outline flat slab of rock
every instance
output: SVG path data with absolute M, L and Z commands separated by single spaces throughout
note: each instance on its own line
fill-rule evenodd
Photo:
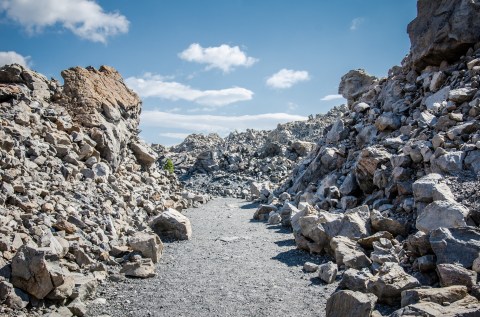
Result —
M 132 262 L 126 262 L 123 266 L 120 272 L 121 273 L 125 274 L 125 276 L 135 277 L 142 278 L 147 278 L 155 276 L 155 267 L 151 259 L 142 259 Z
M 459 300 L 464 298 L 468 295 L 468 291 L 466 286 L 448 286 L 450 287 L 436 288 L 422 288 L 407 290 L 402 292 L 401 297 L 401 306 L 403 307 L 421 302 L 433 302 L 441 305 L 444 303 L 452 303 Z

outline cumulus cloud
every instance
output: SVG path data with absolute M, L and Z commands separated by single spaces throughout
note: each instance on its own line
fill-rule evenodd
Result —
M 8 51 L 4 52 L 0 52 L 0 66 L 2 66 L 10 64 L 15 64 L 13 63 L 19 64 L 25 67 L 28 67 L 31 59 L 30 56 L 23 56 L 13 51 Z
M 69 30 L 76 35 L 82 38 L 95 42 L 105 43 L 108 37 L 128 32 L 129 22 L 126 17 L 116 12 L 107 13 L 95 1 L 89 0 L 13 0 L 0 0 L 0 12 L 5 12 L 7 17 L 25 27 L 27 31 L 32 33 L 41 32 L 44 28 L 59 25 Z
M 152 110 L 147 110 L 142 112 L 141 119 L 142 126 L 150 128 L 163 128 L 182 129 L 192 133 L 210 133 L 215 132 L 224 135 L 235 130 L 241 131 L 250 128 L 265 130 L 275 128 L 278 123 L 283 123 L 292 121 L 307 120 L 307 118 L 302 116 L 283 113 L 271 113 L 255 115 L 226 116 L 214 115 L 185 115 Z
M 321 101 L 330 101 L 334 100 L 343 99 L 343 96 L 339 94 L 329 94 L 331 95 L 327 95 L 322 98 L 321 97 Z
M 298 71 L 287 69 L 281 69 L 281 70 L 269 77 L 266 81 L 267 86 L 278 89 L 282 89 L 289 88 L 298 83 L 304 81 L 308 81 L 310 78 L 308 71 Z
M 231 71 L 238 66 L 249 67 L 258 61 L 256 58 L 250 57 L 237 46 L 232 47 L 228 45 L 224 44 L 217 47 L 203 47 L 197 43 L 193 43 L 186 49 L 177 55 L 182 59 L 190 62 L 194 62 L 202 64 L 207 64 L 206 69 L 209 70 L 215 68 L 219 69 L 226 73 Z
M 142 97 L 156 97 L 174 101 L 179 100 L 183 100 L 197 103 L 198 104 L 209 107 L 219 107 L 241 101 L 251 100 L 254 93 L 246 88 L 236 87 L 218 90 L 200 90 L 192 88 L 190 86 L 175 82 L 164 81 L 161 77 L 147 74 L 140 78 L 136 77 L 130 77 L 126 79 L 127 85 Z
M 358 18 L 355 18 L 351 21 L 350 30 L 353 31 L 357 30 L 361 24 L 365 21 L 365 19 L 361 17 L 356 17 Z

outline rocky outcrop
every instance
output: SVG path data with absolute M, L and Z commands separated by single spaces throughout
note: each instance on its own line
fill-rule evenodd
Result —
M 0 68 L 0 302 L 13 309 L 21 309 L 26 306 L 45 307 L 55 304 L 67 305 L 75 315 L 84 311 L 88 296 L 78 295 L 88 289 L 90 294 L 98 283 L 112 273 L 117 274 L 122 270 L 126 275 L 146 277 L 154 275 L 155 266 L 162 254 L 163 246 L 158 236 L 148 228 L 149 221 L 170 208 L 178 210 L 206 201 L 209 197 L 183 192 L 178 179 L 157 165 L 155 152 L 139 141 L 138 127 L 141 102 L 137 95 L 126 87 L 119 73 L 112 68 L 103 65 L 100 69 L 75 67 L 63 72 L 64 86 L 53 80 L 49 81 L 42 75 L 18 65 L 8 65 Z
M 480 5 L 479 1 L 461 0 L 457 1 L 445 0 L 438 1 L 420 0 L 417 2 L 418 10 L 418 16 L 408 25 L 408 31 L 411 42 L 411 60 L 420 71 L 427 65 L 440 65 L 442 61 L 454 62 L 471 47 L 480 41 L 480 26 L 477 21 L 480 17 Z

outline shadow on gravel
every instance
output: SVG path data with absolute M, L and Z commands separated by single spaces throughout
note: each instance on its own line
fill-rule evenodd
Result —
M 244 209 L 253 209 L 258 207 L 258 203 L 250 203 L 248 204 L 243 205 L 239 208 Z
M 307 256 L 309 255 L 304 252 L 296 249 L 292 249 L 284 252 L 282 252 L 272 258 L 272 259 L 277 260 L 289 266 L 303 266 L 306 261 Z
M 271 226 L 267 226 L 267 229 L 273 230 L 277 230 L 276 233 L 280 233 L 289 234 L 293 232 L 290 229 L 290 228 L 282 226 L 283 225 L 269 225 Z
M 293 239 L 287 239 L 285 240 L 273 242 L 277 245 L 281 247 L 290 246 L 295 246 L 295 240 Z

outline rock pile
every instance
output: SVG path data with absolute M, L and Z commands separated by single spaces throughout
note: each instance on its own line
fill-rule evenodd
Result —
M 188 220 L 177 211 L 194 204 L 205 201 L 207 197 L 183 193 L 177 178 L 157 166 L 157 154 L 138 139 L 138 127 L 141 102 L 137 95 L 128 89 L 117 71 L 104 65 L 98 69 L 76 67 L 63 71 L 64 85 L 18 65 L 0 67 L 0 305 L 0 315 L 25 308 L 28 304 L 38 314 L 45 313 L 82 316 L 85 312 L 85 300 L 92 296 L 98 283 L 113 274 L 123 273 L 128 276 L 147 277 L 154 274 L 154 265 L 161 257 L 163 248 L 161 240 L 149 227 L 149 221 L 157 234 L 178 234 L 177 238 L 188 238 L 191 230 Z M 164 216 L 164 211 L 182 221 L 177 223 Z
M 168 149 L 157 145 L 153 145 L 162 160 L 169 158 L 173 161 L 177 174 L 187 189 L 217 196 L 225 196 L 241 198 L 249 198 L 249 190 L 251 182 L 278 184 L 284 182 L 290 174 L 294 166 L 300 162 L 315 146 L 315 142 L 325 133 L 325 129 L 338 118 L 342 116 L 346 108 L 342 106 L 333 109 L 324 115 L 311 116 L 307 121 L 292 122 L 278 125 L 276 129 L 269 131 L 248 130 L 244 132 L 234 132 L 222 139 L 218 134 L 205 135 L 197 134 L 190 135 L 180 144 Z
M 275 190 L 269 205 L 261 205 L 253 218 L 267 220 L 271 224 L 281 223 L 292 227 L 297 247 L 315 253 L 326 253 L 334 259 L 341 275 L 340 287 L 345 289 L 334 294 L 327 303 L 327 316 L 372 316 L 381 314 L 374 309 L 376 302 L 400 308 L 390 316 L 478 316 L 480 312 L 480 286 L 477 275 L 480 271 L 480 65 L 480 33 L 475 31 L 480 27 L 480 6 L 474 1 L 433 1 L 419 0 L 418 5 L 419 15 L 408 27 L 413 49 L 401 66 L 392 67 L 387 78 L 374 78 L 362 70 L 351 71 L 342 78 L 339 91 L 348 101 L 348 110 L 329 127 L 330 131 L 318 140 L 315 148 L 294 170 L 289 180 Z M 327 271 L 334 272 L 328 263 L 321 271 L 320 278 L 328 283 L 335 280 Z

